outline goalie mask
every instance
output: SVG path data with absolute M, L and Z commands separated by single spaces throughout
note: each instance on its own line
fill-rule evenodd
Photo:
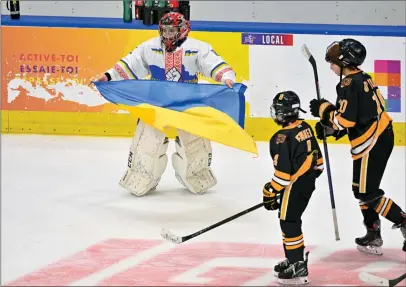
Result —
M 300 106 L 300 100 L 298 96 L 295 92 L 291 91 L 286 91 L 277 94 L 274 98 L 271 107 L 271 116 L 278 125 L 285 125 L 291 122 L 296 121 L 299 117 L 299 112 L 307 113 L 303 110 L 302 110 Z
M 159 32 L 162 43 L 165 45 L 166 51 L 171 52 L 175 50 L 178 47 L 185 41 L 187 36 L 190 31 L 190 24 L 181 13 L 175 12 L 171 12 L 166 14 L 160 19 L 159 24 Z

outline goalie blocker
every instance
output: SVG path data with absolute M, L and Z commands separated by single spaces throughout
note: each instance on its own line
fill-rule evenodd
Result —
M 120 186 L 137 196 L 142 196 L 155 189 L 166 169 L 168 161 L 167 152 L 169 142 L 165 134 L 147 125 L 139 120 L 130 148 L 127 168 L 124 174 L 120 180 Z M 172 156 L 172 165 L 175 172 L 175 176 L 181 184 L 194 194 L 201 194 L 217 184 L 217 181 L 210 166 L 211 162 L 212 154 L 211 144 L 209 140 L 196 136 L 178 129 L 178 135 L 176 138 L 176 151 Z

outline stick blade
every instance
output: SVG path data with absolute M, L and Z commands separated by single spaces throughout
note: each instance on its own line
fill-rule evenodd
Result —
M 302 47 L 302 52 L 305 57 L 309 60 L 311 60 L 309 59 L 313 56 L 312 55 L 306 44 L 305 43 Z
M 161 236 L 165 239 L 175 244 L 179 244 L 183 242 L 182 238 L 176 235 L 170 231 L 166 229 L 162 229 L 161 232 Z
M 359 275 L 359 277 L 362 281 L 371 285 L 372 286 L 390 286 L 389 281 L 389 280 L 371 274 L 366 272 L 361 272 Z

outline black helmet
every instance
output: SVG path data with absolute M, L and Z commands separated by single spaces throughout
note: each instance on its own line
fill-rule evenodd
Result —
M 350 66 L 357 67 L 363 64 L 365 60 L 367 52 L 363 44 L 358 41 L 354 39 L 347 38 L 338 42 L 334 42 L 327 47 L 326 51 L 325 60 L 329 62 L 333 63 L 341 67 L 345 67 Z
M 301 109 L 299 96 L 293 91 L 284 91 L 286 92 L 281 92 L 276 95 L 273 100 L 273 104 L 271 106 L 271 116 L 275 121 L 276 123 L 281 125 L 298 119 L 299 115 L 299 111 L 306 113 L 305 111 Z

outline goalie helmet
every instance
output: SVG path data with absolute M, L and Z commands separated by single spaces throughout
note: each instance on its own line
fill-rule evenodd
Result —
M 276 95 L 273 100 L 273 104 L 271 106 L 271 116 L 278 125 L 282 125 L 287 124 L 296 120 L 299 118 L 299 112 L 307 113 L 300 107 L 300 101 L 299 97 L 295 92 L 291 91 L 284 91 L 286 92 L 281 92 Z
M 174 51 L 177 47 L 181 45 L 187 37 L 190 30 L 190 24 L 188 20 L 180 13 L 176 12 L 171 12 L 166 14 L 160 19 L 159 24 L 159 32 L 161 40 L 165 47 L 168 52 Z
M 335 64 L 342 68 L 347 67 L 357 67 L 363 64 L 365 60 L 367 52 L 363 44 L 358 41 L 354 39 L 347 38 L 340 41 L 336 41 L 329 45 L 326 50 L 325 61 Z

